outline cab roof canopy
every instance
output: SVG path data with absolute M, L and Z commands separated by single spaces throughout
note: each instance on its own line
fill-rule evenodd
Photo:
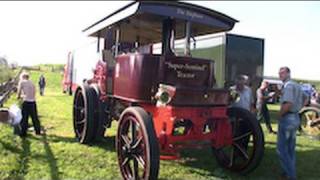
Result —
M 120 39 L 124 42 L 135 42 L 137 41 L 141 44 L 148 44 L 161 42 L 162 32 L 162 22 L 166 19 L 170 18 L 175 20 L 176 36 L 177 39 L 185 37 L 185 23 L 190 20 L 192 29 L 191 30 L 192 36 L 196 36 L 221 32 L 228 31 L 232 29 L 234 25 L 238 21 L 228 16 L 213 10 L 203 7 L 188 3 L 175 1 L 135 1 L 118 10 L 106 17 L 83 30 L 88 36 L 99 37 L 104 37 L 107 30 L 115 31 L 118 27 L 120 30 Z

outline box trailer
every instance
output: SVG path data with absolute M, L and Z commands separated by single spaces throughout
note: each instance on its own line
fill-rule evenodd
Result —
M 65 65 L 62 83 L 62 88 L 64 93 L 68 93 L 71 95 L 77 88 L 77 87 L 83 83 L 83 81 L 91 79 L 93 76 L 93 70 L 95 69 L 96 65 L 100 58 L 100 54 L 96 52 L 96 41 L 93 42 L 82 47 L 69 52 L 67 62 Z
M 228 87 L 234 84 L 235 79 L 237 75 L 242 74 L 249 76 L 250 80 L 250 85 L 255 89 L 258 87 L 263 77 L 264 51 L 264 39 L 252 37 L 233 34 L 222 34 L 217 36 L 200 38 L 194 42 L 196 47 L 191 51 L 192 57 L 199 57 L 214 60 L 215 64 L 215 71 L 216 83 L 218 87 Z

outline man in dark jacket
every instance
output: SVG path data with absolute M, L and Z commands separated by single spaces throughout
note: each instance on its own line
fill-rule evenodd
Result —
M 44 94 L 44 90 L 46 85 L 46 81 L 44 75 L 42 74 L 39 79 L 39 83 L 38 81 L 40 91 L 40 95 L 43 96 Z

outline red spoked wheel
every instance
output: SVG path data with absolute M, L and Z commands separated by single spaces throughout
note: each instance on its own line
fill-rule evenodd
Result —
M 213 148 L 214 155 L 215 155 L 218 162 L 221 166 L 232 171 L 237 172 L 244 174 L 248 173 L 256 168 L 261 161 L 264 153 L 264 137 L 263 132 L 259 123 L 252 113 L 246 110 L 241 108 L 232 107 L 228 109 L 229 122 L 231 123 L 232 129 L 233 141 L 231 145 L 216 149 L 217 148 Z
M 320 111 L 319 107 L 307 106 L 301 109 L 299 113 L 300 119 L 300 124 L 299 131 L 307 134 L 308 135 L 318 135 L 320 131 L 320 127 L 319 125 L 313 126 L 312 124 L 319 120 L 320 115 Z
M 128 107 L 122 114 L 120 118 L 117 134 L 116 145 L 118 156 L 118 160 L 121 174 L 124 179 L 157 179 L 158 175 L 159 167 L 159 147 L 157 138 L 154 130 L 152 118 L 147 114 L 145 110 L 139 107 Z

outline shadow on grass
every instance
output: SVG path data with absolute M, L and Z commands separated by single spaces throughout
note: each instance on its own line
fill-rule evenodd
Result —
M 42 137 L 42 141 L 44 145 L 44 147 L 46 154 L 47 159 L 50 169 L 51 180 L 52 179 L 57 180 L 61 179 L 59 177 L 59 170 L 58 168 L 56 159 L 54 155 L 48 142 L 47 136 L 45 132 L 44 133 Z
M 22 153 L 22 150 L 19 149 L 15 146 L 10 143 L 5 142 L 1 140 L 0 141 L 0 145 L 1 143 L 4 148 L 5 149 L 11 151 L 13 153 L 18 154 Z
M 96 142 L 93 145 L 105 150 L 110 151 L 116 151 L 115 146 L 115 136 L 108 136 L 104 137 L 100 139 Z
M 21 140 L 22 150 L 17 150 L 16 147 L 12 147 L 12 146 L 6 143 L 0 142 L 5 146 L 3 147 L 7 148 L 13 152 L 21 154 L 19 156 L 18 163 L 18 167 L 10 172 L 10 177 L 9 175 L 8 179 L 24 179 L 24 177 L 28 172 L 30 153 L 30 141 L 26 138 L 22 138 Z
M 24 147 L 26 143 L 24 142 L 29 142 L 28 138 L 29 139 L 31 139 L 42 142 L 44 147 L 45 153 L 45 155 L 32 155 L 33 158 L 43 158 L 47 159 L 48 165 L 49 163 L 51 179 L 58 180 L 60 180 L 59 174 L 59 170 L 56 159 L 51 149 L 49 141 L 50 142 L 55 142 L 51 140 L 51 136 L 49 136 L 45 132 L 41 135 L 43 136 L 29 136 L 26 138 L 22 139 L 23 141 L 23 150 L 21 154 L 25 154 L 24 151 L 25 148 Z M 31 152 L 27 153 L 30 154 L 30 153 Z M 49 137 L 49 139 L 47 138 Z
M 282 171 L 280 166 L 278 157 L 276 151 L 275 143 L 271 143 L 271 145 L 265 148 L 264 155 L 262 160 L 256 169 L 249 173 L 250 174 L 242 175 L 239 173 L 229 171 L 222 168 L 217 162 L 211 150 L 212 149 L 194 150 L 186 150 L 181 153 L 182 160 L 178 160 L 179 165 L 191 168 L 190 172 L 197 175 L 202 176 L 211 176 L 216 178 L 227 179 L 278 179 Z M 297 151 L 296 149 L 297 165 L 297 173 L 298 179 L 319 179 L 319 168 L 316 168 L 320 162 L 320 151 L 313 146 L 313 149 L 302 151 L 303 150 Z
M 82 144 L 84 145 L 96 147 L 109 151 L 115 151 L 115 136 L 109 136 L 102 138 L 91 143 L 87 144 Z M 49 135 L 45 135 L 45 142 L 47 142 L 47 141 L 56 143 L 57 142 L 71 143 L 75 143 L 80 144 L 76 138 L 74 137 L 69 137 L 59 136 L 51 134 L 47 134 Z M 35 137 L 33 137 L 31 138 L 37 139 L 39 139 Z
M 29 165 L 28 165 L 30 154 L 30 141 L 28 139 L 24 138 L 22 138 L 22 152 L 20 156 L 20 162 L 19 164 L 21 165 L 19 169 L 20 169 L 20 174 L 24 174 L 23 175 L 27 174 Z

